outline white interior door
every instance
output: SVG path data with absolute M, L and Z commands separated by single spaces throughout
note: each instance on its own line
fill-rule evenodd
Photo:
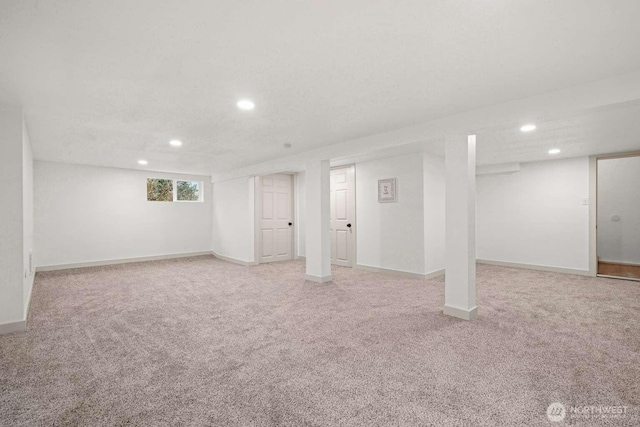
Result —
M 331 264 L 352 267 L 355 261 L 355 171 L 353 166 L 341 168 L 332 169 L 330 173 L 331 237 Z
M 261 263 L 280 261 L 292 259 L 293 246 L 292 235 L 292 175 L 276 174 L 260 177 L 261 208 L 260 231 L 260 239 L 259 246 L 261 250 L 260 259 Z

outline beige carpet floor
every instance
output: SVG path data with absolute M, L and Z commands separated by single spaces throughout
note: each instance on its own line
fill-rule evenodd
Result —
M 566 414 L 565 425 L 640 425 L 640 287 L 638 283 L 487 266 L 478 266 L 479 318 L 469 323 L 442 315 L 444 279 L 422 281 L 335 267 L 333 284 L 305 283 L 303 263 L 296 261 L 246 268 L 208 257 L 181 259 L 37 274 L 27 331 L 0 336 L 0 426 L 45 425 L 140 425 L 289 426 L 549 425 L 546 412 L 549 403 L 560 402 L 567 406 L 627 406 L 626 415 L 617 418 Z

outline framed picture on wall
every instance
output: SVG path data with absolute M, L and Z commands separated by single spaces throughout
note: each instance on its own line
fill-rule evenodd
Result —
M 378 199 L 379 203 L 392 202 L 397 202 L 396 178 L 391 178 L 387 179 L 378 180 Z

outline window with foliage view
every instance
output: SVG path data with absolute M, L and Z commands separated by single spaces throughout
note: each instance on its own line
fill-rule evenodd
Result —
M 169 179 L 147 179 L 147 201 L 166 201 L 173 202 L 174 199 L 173 194 L 173 180 Z
M 167 179 L 155 178 L 147 178 L 147 201 L 179 202 L 202 202 L 203 200 L 201 191 L 203 183 L 198 181 L 191 181 Z
M 176 185 L 177 189 L 177 201 L 200 201 L 200 190 L 199 192 L 200 183 L 192 181 L 180 181 L 178 180 Z

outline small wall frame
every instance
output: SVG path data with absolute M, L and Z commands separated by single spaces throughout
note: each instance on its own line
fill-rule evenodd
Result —
M 396 178 L 390 178 L 388 179 L 384 179 L 378 180 L 378 202 L 382 203 L 397 202 L 397 197 Z

